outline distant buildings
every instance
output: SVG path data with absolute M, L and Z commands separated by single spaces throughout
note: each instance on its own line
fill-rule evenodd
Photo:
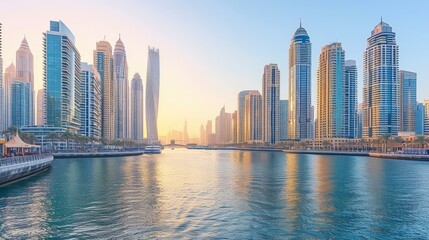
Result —
M 259 91 L 254 90 L 249 92 L 245 97 L 244 126 L 244 141 L 248 143 L 261 142 L 262 140 L 262 97 Z
M 424 135 L 429 135 L 429 100 L 424 100 L 423 104 L 424 108 Z
M 117 114 L 118 114 L 117 109 L 118 102 L 117 97 L 117 87 L 116 74 L 113 55 L 112 54 L 112 48 L 109 42 L 105 41 L 100 41 L 96 43 L 96 50 L 94 50 L 93 55 L 94 65 L 100 75 L 102 92 L 101 95 L 102 106 L 101 119 L 102 119 L 101 126 L 101 133 L 103 139 L 109 142 L 115 139 Z
M 289 103 L 288 114 L 289 121 L 288 122 L 288 131 L 289 139 L 305 139 L 310 138 L 311 128 L 311 118 L 310 113 L 311 109 L 311 45 L 310 38 L 304 28 L 302 28 L 300 23 L 300 27 L 296 31 L 291 41 L 289 52 L 289 90 L 288 99 Z
M 264 66 L 264 73 L 262 79 L 262 129 L 263 141 L 270 144 L 275 144 L 279 141 L 280 125 L 280 72 L 278 68 L 277 64 L 269 64 Z
M 115 72 L 116 76 L 117 86 L 117 108 L 115 136 L 118 139 L 129 139 L 129 108 L 128 110 L 129 102 L 129 96 L 128 71 L 128 67 L 126 54 L 125 47 L 120 37 L 115 44 L 114 55 Z
M 144 96 L 142 79 L 138 73 L 136 73 L 131 81 L 131 139 L 137 142 L 142 142 L 144 136 L 143 113 Z
M 100 76 L 96 68 L 92 65 L 85 63 L 81 63 L 81 123 L 79 133 L 85 136 L 94 138 L 98 139 L 101 138 L 101 108 L 102 104 L 101 99 L 101 83 Z
M 232 114 L 232 141 L 233 143 L 237 143 L 238 131 L 237 132 L 238 128 L 237 130 L 238 124 L 238 113 L 239 112 L 235 111 Z
M 252 90 L 247 90 L 239 92 L 238 97 L 238 102 L 237 109 L 238 107 L 237 114 L 237 142 L 240 143 L 245 142 L 245 136 L 244 138 L 245 132 L 245 126 L 244 128 L 245 120 L 245 99 L 246 95 Z
M 206 141 L 207 145 L 214 145 L 216 142 L 216 135 L 217 134 L 213 133 L 212 120 L 208 120 L 206 126 L 206 131 L 205 129 L 206 137 Z
M 345 60 L 345 78 L 343 98 L 344 104 L 344 110 L 345 126 L 346 124 L 345 131 L 345 138 L 357 138 L 357 120 L 358 102 L 357 89 L 357 69 L 355 60 Z
M 50 30 L 44 33 L 43 45 L 44 49 L 43 53 L 44 57 L 44 75 L 45 111 L 45 124 L 57 127 L 62 127 L 73 133 L 77 133 L 80 125 L 80 102 L 81 96 L 80 59 L 80 55 L 75 45 L 75 39 L 72 33 L 62 21 L 50 21 Z
M 407 132 L 416 132 L 416 115 L 417 107 L 416 88 L 417 74 L 413 72 L 406 71 L 400 70 L 399 73 L 399 121 L 400 131 Z
M 26 101 L 30 101 L 25 104 L 29 106 L 28 112 L 29 116 L 28 123 L 30 125 L 34 125 L 35 118 L 34 101 L 34 64 L 33 55 L 30 50 L 28 43 L 25 36 L 20 46 L 16 53 L 16 72 L 15 79 L 24 83 L 30 83 L 30 89 L 31 93 L 29 97 Z
M 287 140 L 288 138 L 288 100 L 280 100 L 280 140 L 283 141 Z
M 148 141 L 158 141 L 158 126 L 157 124 L 158 112 L 159 97 L 160 73 L 159 50 L 154 48 L 148 47 L 148 63 L 147 67 L 146 90 L 146 115 L 147 137 Z
M 363 108 L 364 112 L 363 127 L 363 138 L 376 138 L 388 134 L 393 135 L 397 135 L 399 128 L 398 78 L 399 62 L 399 48 L 396 44 L 395 34 L 387 23 L 380 21 L 380 23 L 375 27 L 367 41 L 367 47 L 364 53 L 363 74 L 364 83 L 363 93 L 364 91 Z
M 16 72 L 16 68 L 14 64 L 12 62 L 5 70 L 3 81 L 4 85 L 4 115 L 3 120 L 4 118 L 5 129 L 11 126 L 11 106 L 12 108 L 11 101 L 11 87 L 12 83 L 15 79 Z
M 232 114 L 230 113 L 225 112 L 225 107 L 223 107 L 220 112 L 219 116 L 217 116 L 215 121 L 215 125 L 216 143 L 219 144 L 224 144 L 231 143 L 232 141 Z

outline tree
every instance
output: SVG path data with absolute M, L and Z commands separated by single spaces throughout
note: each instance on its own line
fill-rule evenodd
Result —
M 323 142 L 322 140 L 322 145 L 325 150 L 332 145 L 331 144 L 329 141 L 325 140 Z
M 60 138 L 60 137 L 57 133 L 53 132 L 49 132 L 51 133 L 48 133 L 47 138 L 51 140 L 52 148 L 53 151 L 55 151 L 54 141 Z
M 69 131 L 68 130 L 66 131 L 63 133 L 62 132 L 61 138 L 66 140 L 66 150 L 70 149 L 69 148 L 69 141 L 72 137 L 73 139 L 73 134 Z
M 34 144 L 34 143 L 36 139 L 35 135 L 30 133 L 21 133 L 21 137 L 23 141 L 27 143 Z
M 403 139 L 401 138 L 403 137 L 397 136 L 394 138 L 395 146 L 396 144 L 396 148 L 397 152 L 399 150 L 399 146 L 402 146 Z
M 422 147 L 420 148 L 424 148 L 424 146 L 426 142 L 426 140 L 424 136 L 416 136 L 418 137 L 414 138 L 414 142 L 418 144 L 420 144 L 418 145 Z
M 386 135 L 382 135 L 381 138 L 381 139 L 384 144 L 384 152 L 387 152 L 389 141 L 390 143 L 390 139 L 391 135 L 389 134 L 384 134 Z

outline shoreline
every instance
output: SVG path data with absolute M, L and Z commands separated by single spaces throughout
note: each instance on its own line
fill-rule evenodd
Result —
M 136 156 L 143 155 L 144 151 L 133 151 L 115 152 L 111 151 L 113 152 L 62 152 L 52 153 L 55 159 L 66 158 L 81 158 L 100 157 L 115 157 L 132 156 Z

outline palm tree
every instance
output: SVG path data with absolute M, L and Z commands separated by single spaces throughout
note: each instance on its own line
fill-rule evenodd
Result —
M 390 134 L 384 134 L 386 135 L 382 135 L 381 138 L 381 139 L 384 143 L 384 152 L 387 152 L 388 146 L 389 141 L 391 136 Z
M 48 133 L 47 138 L 51 140 L 52 148 L 53 151 L 55 151 L 54 141 L 57 139 L 61 138 L 60 137 L 57 133 L 53 132 L 49 132 L 51 133 Z
M 34 144 L 34 143 L 36 139 L 35 135 L 30 133 L 21 133 L 22 140 L 27 143 Z
M 418 137 L 414 138 L 414 142 L 418 144 L 420 144 L 418 145 L 422 147 L 420 148 L 424 148 L 424 146 L 426 142 L 426 140 L 424 136 L 416 136 Z
M 325 150 L 327 150 L 328 146 L 329 148 L 330 146 L 331 145 L 329 141 L 325 140 L 323 142 L 322 140 L 322 145 Z
M 66 150 L 70 149 L 69 148 L 69 141 L 72 137 L 73 139 L 73 134 L 69 131 L 68 130 L 66 131 L 63 133 L 62 132 L 61 138 L 66 140 Z
M 402 146 L 403 139 L 401 138 L 403 137 L 397 136 L 394 138 L 395 145 L 398 145 L 396 146 L 397 150 L 396 148 L 397 152 L 399 150 L 399 146 Z

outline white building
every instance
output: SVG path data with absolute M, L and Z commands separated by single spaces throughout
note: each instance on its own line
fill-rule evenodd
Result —
M 159 50 L 154 48 L 148 47 L 148 63 L 147 67 L 146 90 L 146 116 L 147 136 L 148 141 L 158 141 L 158 128 L 157 124 L 159 100 L 160 72 Z
M 86 63 L 81 63 L 81 82 L 82 80 L 81 89 L 81 123 L 79 133 L 88 137 L 101 138 L 101 84 L 100 75 L 97 70 L 94 66 Z
M 141 143 L 143 139 L 143 133 L 144 135 L 143 128 L 143 102 L 144 100 L 142 79 L 138 73 L 136 73 L 133 78 L 131 82 L 131 139 L 137 142 Z
M 126 53 L 124 45 L 121 39 L 119 38 L 115 45 L 114 54 L 114 60 L 116 76 L 117 86 L 117 112 L 116 119 L 116 135 L 115 133 L 117 139 L 128 139 L 130 131 L 129 130 L 129 94 L 128 73 L 128 69 Z

